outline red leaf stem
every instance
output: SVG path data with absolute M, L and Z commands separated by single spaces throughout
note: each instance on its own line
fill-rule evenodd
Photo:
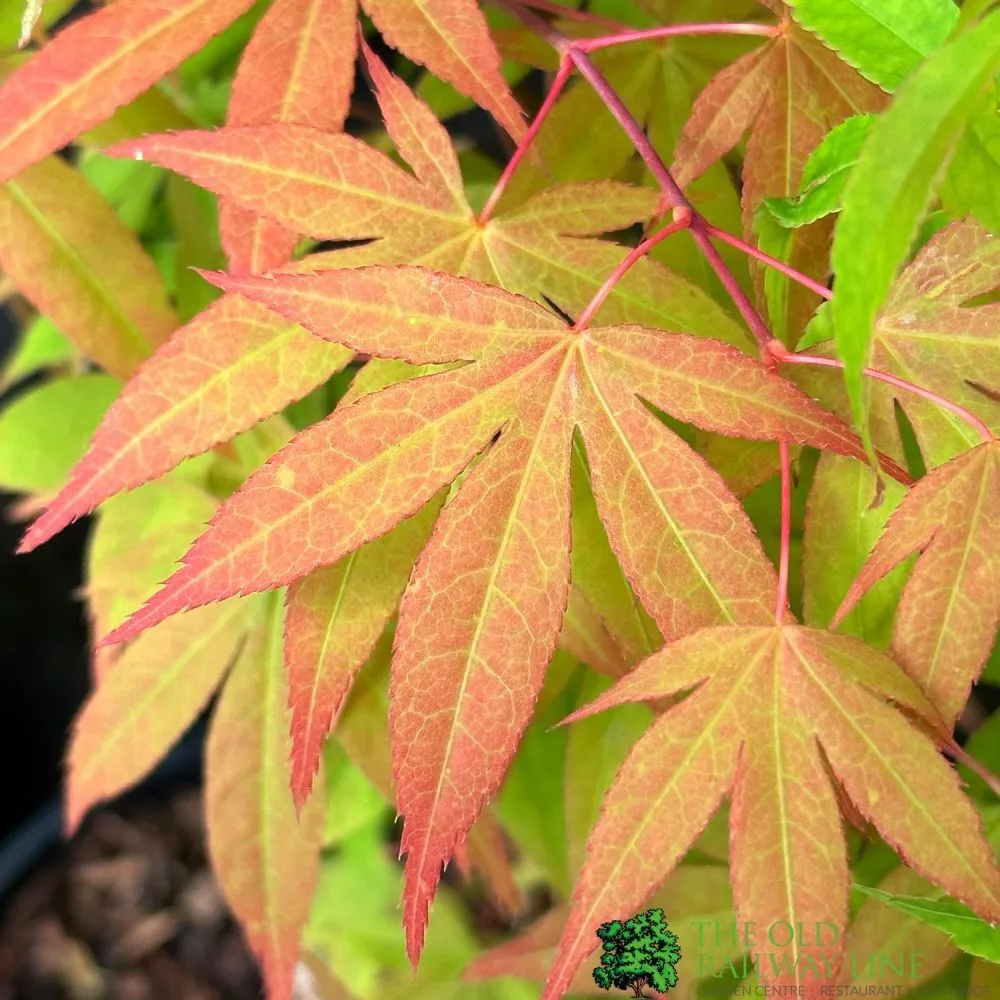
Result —
M 987 425 L 967 409 L 929 390 L 887 373 L 871 368 L 864 368 L 864 374 L 873 379 L 884 382 L 925 399 L 955 414 L 970 425 L 987 442 L 994 440 L 994 435 Z M 840 360 L 804 354 L 797 354 L 775 349 L 777 360 L 783 363 L 805 365 L 843 369 L 843 364 Z
M 705 23 L 659 26 L 651 29 L 632 30 L 575 42 L 573 48 L 579 51 L 589 52 L 616 45 L 668 37 L 710 35 L 749 35 L 773 37 L 779 34 L 781 29 L 777 26 L 753 23 L 738 23 L 713 22 Z
M 592 300 L 580 315 L 574 326 L 577 331 L 585 330 L 606 299 L 629 270 L 656 245 L 677 232 L 689 228 L 691 220 L 690 213 L 683 212 L 678 217 L 655 234 L 639 243 L 619 264 L 594 296 Z
M 704 230 L 712 237 L 726 243 L 770 267 L 782 273 L 819 296 L 827 300 L 833 298 L 833 292 L 827 287 L 787 264 L 767 254 L 758 248 L 733 235 L 726 231 L 718 228 L 705 221 L 703 225 Z
M 530 147 L 560 95 L 572 71 L 572 65 L 567 57 L 563 56 L 557 73 L 547 96 L 529 128 L 515 150 L 480 214 L 478 220 L 480 226 L 484 225 L 490 218 L 515 171 L 526 155 Z

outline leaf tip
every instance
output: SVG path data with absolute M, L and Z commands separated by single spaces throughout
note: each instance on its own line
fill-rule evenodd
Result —
M 546 732 L 549 733 L 578 721 L 588 716 L 588 710 L 592 708 L 592 705 L 586 705 L 576 710 L 546 729 Z
M 303 811 L 307 804 L 313 791 L 316 769 L 300 766 L 298 759 L 293 759 L 290 780 L 290 791 L 297 818 L 301 820 Z
M 233 280 L 232 276 L 224 272 L 210 270 L 193 266 L 188 268 L 208 283 L 226 292 L 230 291 Z
M 850 591 L 844 598 L 827 627 L 828 631 L 834 631 L 842 624 L 844 620 L 850 613 L 856 601 L 852 598 L 852 594 Z
M 62 833 L 65 840 L 69 841 L 76 835 L 86 815 L 87 808 L 78 803 L 72 795 L 68 793 L 65 801 L 62 820 Z
M 15 551 L 17 555 L 24 555 L 32 552 L 50 538 L 51 536 L 37 529 L 37 520 L 24 534 L 19 542 Z
M 58 502 L 61 496 L 46 509 L 28 526 L 17 546 L 16 553 L 20 555 L 28 554 L 50 540 L 57 534 L 74 522 L 89 510 L 76 510 Z
M 405 923 L 406 953 L 411 968 L 411 972 L 414 977 L 418 975 L 420 958 L 424 942 L 426 926 L 428 919 L 428 904 L 425 903 L 422 908 L 422 915 L 413 913 L 408 910 L 404 918 Z
M 619 702 L 610 701 L 606 696 L 610 691 L 603 696 L 599 696 L 589 703 L 578 708 L 552 726 L 546 731 L 551 731 L 583 720 L 599 713 Z

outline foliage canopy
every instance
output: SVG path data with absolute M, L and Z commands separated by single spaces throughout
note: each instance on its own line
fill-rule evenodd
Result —
M 270 1000 L 289 1000 L 304 947 L 318 952 L 355 996 L 384 991 L 385 948 L 336 917 L 377 886 L 389 911 L 399 883 L 378 846 L 387 802 L 402 820 L 403 940 L 425 996 L 520 997 L 501 976 L 544 981 L 544 1000 L 597 988 L 674 989 L 678 957 L 701 945 L 667 929 L 665 913 L 759 926 L 833 926 L 834 940 L 782 939 L 753 975 L 817 998 L 854 952 L 875 953 L 893 933 L 923 934 L 928 965 L 976 981 L 992 951 L 986 926 L 1000 920 L 997 818 L 983 795 L 1000 784 L 954 737 L 974 683 L 996 677 L 1000 597 L 1000 117 L 1000 12 L 981 0 L 688 0 L 120 0 L 100 5 L 0 0 L 0 262 L 9 299 L 37 310 L 3 373 L 5 387 L 45 374 L 0 414 L 0 485 L 23 494 L 24 553 L 94 512 L 85 593 L 94 636 L 94 690 L 75 723 L 68 756 L 67 827 L 142 778 L 217 694 L 204 764 L 209 842 L 214 870 L 262 965 Z M 564 900 L 516 939 L 489 950 L 454 930 L 455 896 L 440 880 L 452 860 L 514 919 L 534 878 Z M 978 773 L 968 794 L 947 754 Z M 873 890 L 852 913 L 851 879 Z M 975 964 L 952 962 L 968 940 Z

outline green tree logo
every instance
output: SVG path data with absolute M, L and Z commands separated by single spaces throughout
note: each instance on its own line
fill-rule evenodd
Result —
M 632 989 L 635 997 L 644 997 L 643 988 L 646 984 L 661 994 L 676 986 L 678 979 L 676 965 L 682 956 L 677 937 L 669 928 L 662 909 L 655 908 L 636 915 L 626 921 L 616 920 L 603 923 L 596 932 L 603 945 L 600 966 L 593 970 L 594 981 L 602 989 L 609 990 L 613 987 L 622 990 Z

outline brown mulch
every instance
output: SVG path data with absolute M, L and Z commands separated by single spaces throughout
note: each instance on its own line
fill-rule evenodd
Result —
M 0 904 L 0 1000 L 258 1000 L 262 996 L 257 969 L 214 881 L 207 860 L 200 790 L 181 789 L 159 800 L 136 800 L 100 810 L 90 817 L 78 835 L 46 861 Z

